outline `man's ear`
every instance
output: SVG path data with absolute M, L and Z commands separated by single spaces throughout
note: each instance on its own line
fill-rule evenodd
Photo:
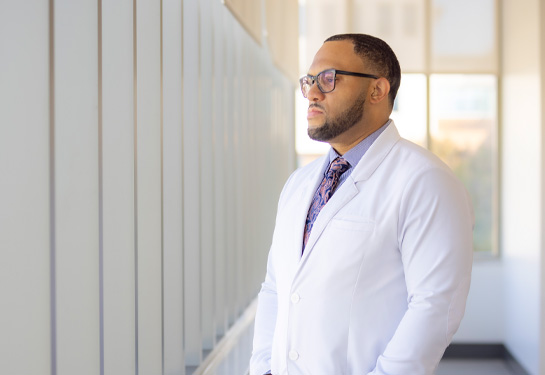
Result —
M 370 101 L 372 104 L 376 104 L 384 100 L 388 100 L 388 96 L 390 89 L 390 84 L 389 82 L 386 78 L 382 77 L 375 81 L 374 87 L 372 93 L 371 91 Z

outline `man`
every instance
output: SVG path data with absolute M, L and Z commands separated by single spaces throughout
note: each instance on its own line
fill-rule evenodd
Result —
M 428 375 L 433 373 L 462 318 L 469 286 L 472 261 L 472 237 L 473 215 L 467 192 L 446 165 L 431 153 L 401 138 L 389 117 L 400 82 L 400 65 L 389 46 L 381 40 L 368 35 L 346 34 L 328 38 L 316 55 L 307 75 L 300 80 L 303 94 L 309 101 L 308 117 L 308 133 L 311 138 L 330 143 L 330 153 L 290 175 L 280 197 L 275 230 L 269 255 L 266 277 L 260 293 L 255 326 L 254 347 L 250 366 L 252 375 L 364 375 Z

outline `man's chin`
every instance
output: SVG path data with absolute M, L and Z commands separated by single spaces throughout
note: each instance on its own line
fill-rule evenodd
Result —
M 325 142 L 329 141 L 332 138 L 326 134 L 325 133 L 321 127 L 311 127 L 309 126 L 307 130 L 307 135 L 308 133 L 309 138 L 316 141 Z

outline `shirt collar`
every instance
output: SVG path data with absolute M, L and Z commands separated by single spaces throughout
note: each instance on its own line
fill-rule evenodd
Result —
M 389 125 L 391 122 L 391 118 L 381 127 L 364 139 L 359 143 L 348 151 L 342 156 L 350 164 L 350 168 L 355 167 L 370 147 L 374 142 L 380 135 Z M 341 156 L 331 147 L 329 151 L 329 165 L 335 159 Z

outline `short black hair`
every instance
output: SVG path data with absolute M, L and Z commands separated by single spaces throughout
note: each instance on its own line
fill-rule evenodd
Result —
M 390 82 L 390 90 L 389 95 L 390 105 L 393 106 L 400 84 L 401 78 L 401 72 L 399 63 L 395 54 L 388 44 L 379 38 L 365 34 L 338 34 L 328 38 L 324 42 L 348 40 L 352 41 L 354 48 L 354 52 L 358 55 L 367 63 L 373 71 L 364 73 L 369 73 L 384 77 Z

